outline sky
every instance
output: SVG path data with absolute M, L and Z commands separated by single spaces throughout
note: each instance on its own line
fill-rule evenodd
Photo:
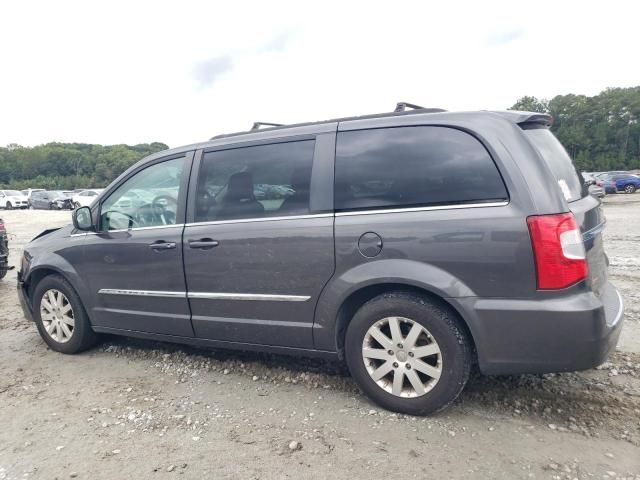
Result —
M 360 1 L 285 2 L 271 1 L 118 1 L 86 2 L 21 0 L 0 2 L 0 146 L 12 143 L 29 146 L 55 141 L 109 144 L 163 142 L 172 147 L 205 140 L 220 133 L 248 130 L 254 121 L 290 123 L 391 111 L 399 100 L 449 110 L 506 109 L 524 94 L 545 98 L 568 93 L 594 95 L 608 87 L 640 86 L 637 29 L 640 1 L 450 1 L 444 2 Z

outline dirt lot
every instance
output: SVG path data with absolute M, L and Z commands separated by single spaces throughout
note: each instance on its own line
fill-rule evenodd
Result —
M 362 397 L 342 366 L 280 356 L 201 350 L 173 345 L 109 337 L 93 350 L 78 356 L 66 356 L 49 351 L 32 324 L 23 318 L 15 290 L 15 271 L 0 283 L 0 479 L 35 478 L 231 478 L 252 479 L 293 478 L 530 478 L 573 479 L 640 478 L 640 194 L 609 196 L 604 204 L 608 222 L 606 236 L 612 281 L 620 288 L 626 303 L 626 323 L 617 353 L 601 368 L 579 373 L 540 376 L 474 377 L 457 403 L 446 412 L 430 418 L 417 418 L 385 412 Z M 11 260 L 17 265 L 24 244 L 45 227 L 69 222 L 69 212 L 2 211 L 10 232 Z

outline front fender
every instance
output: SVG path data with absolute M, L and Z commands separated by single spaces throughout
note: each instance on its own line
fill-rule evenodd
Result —
M 401 286 L 409 286 L 421 289 L 443 298 L 454 297 L 473 297 L 477 295 L 463 282 L 449 273 L 433 265 L 405 259 L 385 259 L 361 264 L 343 272 L 337 274 L 328 282 L 319 299 L 316 308 L 314 323 L 314 343 L 316 349 L 335 351 L 338 347 L 336 341 L 336 324 L 340 310 L 345 301 L 353 294 L 365 288 L 377 285 L 394 284 Z
M 85 281 L 84 283 L 73 266 L 67 259 L 57 254 L 48 254 L 45 259 L 40 260 L 36 257 L 34 257 L 27 271 L 22 273 L 22 279 L 24 284 L 28 286 L 28 291 L 32 296 L 35 283 L 48 274 L 55 273 L 60 275 L 68 281 L 81 298 L 87 298 L 88 291 Z M 29 298 L 30 303 L 33 298 Z

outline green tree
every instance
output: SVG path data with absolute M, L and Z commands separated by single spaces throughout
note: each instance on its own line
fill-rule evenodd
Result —
M 150 144 L 140 144 L 132 146 L 122 145 L 107 146 L 76 143 L 50 143 L 29 148 L 12 143 L 5 148 L 0 148 L 0 188 L 22 189 L 29 188 L 68 189 L 90 187 L 104 187 L 130 166 L 145 156 L 169 148 L 164 143 L 155 142 Z

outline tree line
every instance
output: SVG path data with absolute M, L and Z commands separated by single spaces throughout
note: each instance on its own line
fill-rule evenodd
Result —
M 515 109 L 548 113 L 555 118 L 551 128 L 575 161 L 580 170 L 595 171 L 640 169 L 640 87 L 627 88 L 610 88 L 593 97 L 570 94 L 556 96 L 550 100 L 527 96 L 522 97 L 510 108 Z M 104 187 L 130 166 L 145 156 L 168 148 L 166 144 L 155 142 L 150 144 L 106 146 L 76 143 L 51 143 L 30 148 L 12 144 L 0 149 L 0 188 L 22 189 L 27 188 L 65 189 L 98 187 Z
M 630 88 L 609 88 L 597 95 L 590 97 L 583 95 L 559 95 L 549 100 L 528 96 L 520 98 L 510 109 L 541 112 L 549 114 L 555 119 L 551 129 L 565 147 L 575 162 L 579 170 L 588 171 L 627 170 L 640 169 L 640 92 L 640 86 Z
M 92 144 L 70 143 L 52 143 L 31 147 L 23 147 L 12 143 L 5 148 L 0 147 L 0 188 L 13 189 L 39 188 L 52 189 L 97 188 L 104 187 L 130 166 L 145 156 L 168 148 L 166 144 L 156 142 L 148 144 L 103 146 Z

